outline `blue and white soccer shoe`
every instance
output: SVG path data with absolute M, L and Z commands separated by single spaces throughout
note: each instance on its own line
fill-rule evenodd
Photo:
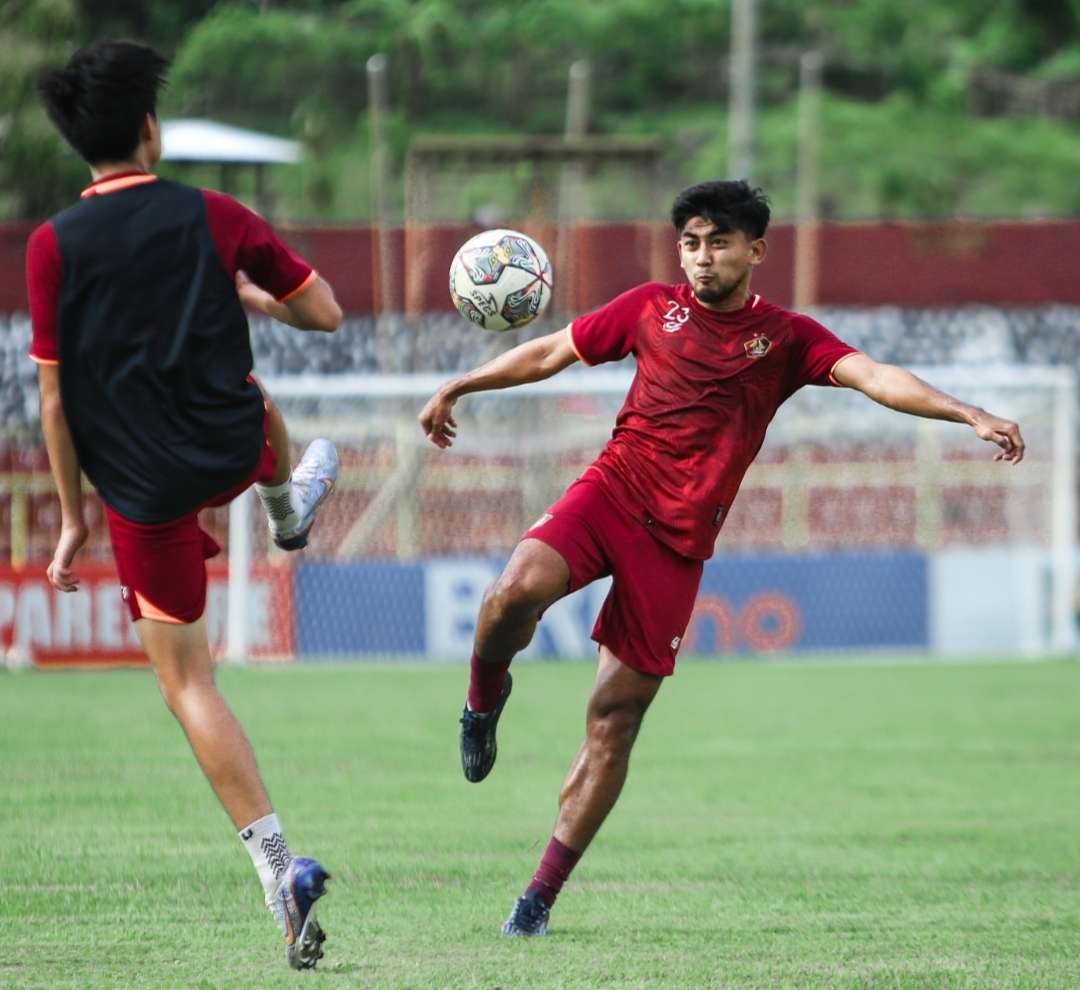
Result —
M 310 858 L 301 857 L 292 859 L 275 892 L 269 906 L 284 935 L 287 960 L 291 968 L 298 970 L 314 968 L 323 955 L 322 946 L 326 936 L 316 920 L 317 901 L 326 893 L 325 882 L 330 876 L 318 861 Z
M 274 534 L 274 541 L 278 547 L 288 551 L 299 550 L 307 545 L 308 536 L 320 507 L 333 489 L 338 476 L 339 466 L 338 454 L 332 442 L 322 437 L 311 442 L 292 473 L 293 488 L 301 507 L 299 524 L 292 532 Z

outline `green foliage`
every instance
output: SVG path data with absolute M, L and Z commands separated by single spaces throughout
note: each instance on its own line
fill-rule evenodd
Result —
M 931 109 L 900 93 L 871 104 L 833 96 L 824 98 L 821 114 L 820 188 L 823 213 L 827 218 L 1026 217 L 1080 214 L 1080 140 L 1066 128 L 1030 115 L 980 120 L 955 111 Z M 727 174 L 727 117 L 709 106 L 685 107 L 678 114 L 614 116 L 606 123 L 614 130 L 660 133 L 668 153 L 666 169 L 671 187 Z M 793 216 L 797 153 L 797 108 L 794 100 L 765 109 L 758 120 L 756 181 L 768 189 L 777 219 Z
M 652 132 L 664 140 L 670 182 L 723 172 L 730 0 L 605 0 L 546 0 L 477 6 L 464 0 L 196 0 L 183 4 L 121 0 L 15 0 L 6 4 L 0 35 L 0 216 L 39 216 L 64 204 L 78 186 L 79 164 L 50 132 L 34 98 L 32 79 L 43 65 L 61 60 L 93 34 L 143 36 L 175 57 L 163 114 L 209 116 L 305 140 L 311 153 L 305 165 L 275 174 L 273 186 L 293 218 L 355 220 L 367 214 L 367 59 L 377 51 L 388 55 L 395 165 L 400 166 L 411 133 L 561 133 L 564 123 L 567 67 L 582 58 L 593 65 L 594 130 Z M 788 202 L 794 161 L 796 65 L 799 52 L 815 47 L 825 53 L 825 193 L 829 211 L 838 216 L 992 213 L 1077 212 L 1074 165 L 1080 140 L 1071 126 L 1080 97 L 1080 0 L 913 0 L 906 4 L 876 0 L 769 0 L 759 6 L 761 43 L 759 145 L 760 179 L 776 187 L 778 203 Z M 972 110 L 1007 116 L 975 118 Z
M 66 147 L 48 122 L 37 98 L 35 80 L 42 69 L 63 59 L 68 53 L 67 41 L 78 28 L 78 14 L 73 0 L 27 0 L 6 5 L 0 27 L 0 216 L 39 217 L 46 215 L 78 189 L 85 175 L 85 168 L 75 154 Z
M 138 39 L 153 44 L 168 55 L 172 53 L 185 32 L 213 9 L 219 0 L 185 0 L 181 3 L 151 2 L 144 0 L 76 0 L 81 20 L 93 37 L 125 37 Z M 89 35 L 84 40 L 91 40 Z
M 366 100 L 365 62 L 377 49 L 369 36 L 313 14 L 296 14 L 272 9 L 263 15 L 249 5 L 229 5 L 218 8 L 190 31 L 176 57 L 170 75 L 170 93 L 164 109 L 182 116 L 214 116 L 263 123 L 318 143 L 333 138 L 333 133 L 364 107 Z

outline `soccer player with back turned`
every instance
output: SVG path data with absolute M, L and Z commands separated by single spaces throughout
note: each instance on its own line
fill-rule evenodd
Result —
M 1025 450 L 1018 426 L 938 391 L 900 367 L 882 364 L 848 346 L 814 320 L 772 304 L 749 290 L 752 271 L 765 260 L 769 205 L 760 191 L 741 181 L 714 181 L 687 188 L 677 196 L 671 212 L 685 284 L 644 283 L 553 334 L 527 342 L 443 386 L 420 413 L 421 426 L 435 445 L 448 448 L 457 432 L 452 407 L 465 394 L 546 379 L 579 360 L 590 366 L 636 356 L 637 370 L 609 442 L 593 464 L 523 537 L 501 575 L 487 591 L 478 618 L 467 703 L 461 719 L 460 746 L 465 777 L 481 781 L 495 765 L 496 725 L 511 691 L 510 662 L 530 641 L 542 612 L 561 597 L 605 575 L 614 580 L 591 635 L 600 647 L 597 677 L 587 708 L 586 737 L 561 789 L 555 830 L 534 877 L 502 928 L 505 935 L 543 935 L 557 894 L 619 797 L 627 772 L 630 753 L 646 711 L 666 676 L 672 675 L 703 570 L 741 482 L 779 405 L 804 385 L 849 387 L 899 412 L 968 424 L 978 437 L 998 445 L 996 459 L 1016 464 Z
M 224 504 L 255 483 L 276 543 L 285 550 L 301 549 L 337 474 L 337 453 L 327 440 L 315 440 L 290 473 L 288 436 L 280 412 L 251 376 L 253 362 L 244 304 L 301 329 L 334 331 L 342 316 L 329 285 L 283 243 L 264 220 L 228 196 L 160 180 L 151 172 L 162 154 L 155 102 L 167 63 L 155 50 L 135 43 L 106 41 L 89 46 L 41 77 L 39 87 L 49 118 L 90 167 L 92 179 L 78 203 L 36 228 L 27 247 L 27 279 L 33 329 L 31 356 L 38 364 L 43 431 L 61 505 L 62 529 L 47 576 L 63 593 L 79 590 L 73 559 L 86 539 L 80 476 L 84 471 L 104 501 L 122 592 L 165 700 L 185 731 L 192 750 L 253 859 L 269 905 L 285 937 L 287 960 L 295 969 L 314 967 L 323 951 L 315 904 L 325 891 L 326 872 L 316 860 L 291 855 L 242 728 L 216 687 L 204 615 L 207 581 L 205 561 L 221 549 L 197 524 L 200 508 Z

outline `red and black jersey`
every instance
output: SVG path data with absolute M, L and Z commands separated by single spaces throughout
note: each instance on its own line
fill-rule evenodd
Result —
M 27 279 L 33 329 L 30 357 L 41 363 L 59 363 L 62 402 L 80 465 L 107 505 L 131 521 L 153 524 L 182 516 L 251 475 L 263 446 L 263 399 L 250 375 L 253 363 L 246 316 L 235 289 L 235 273 L 242 268 L 254 282 L 282 300 L 302 290 L 316 277 L 311 267 L 289 249 L 262 218 L 227 196 L 165 181 L 143 172 L 108 176 L 85 189 L 80 202 L 34 230 L 27 248 Z
M 779 406 L 802 386 L 837 384 L 832 373 L 838 363 L 856 351 L 810 317 L 784 310 L 754 294 L 738 312 L 716 312 L 700 304 L 689 285 L 647 283 L 627 292 L 596 311 L 573 320 L 570 332 L 574 351 L 588 365 L 621 359 L 633 351 L 638 369 L 609 442 L 590 471 L 597 473 L 611 496 L 648 524 L 656 537 L 684 556 L 705 560 L 713 554 L 715 541 L 748 467 L 762 445 L 767 428 Z

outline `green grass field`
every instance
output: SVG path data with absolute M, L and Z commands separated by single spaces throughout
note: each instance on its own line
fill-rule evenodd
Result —
M 330 940 L 317 973 L 291 974 L 246 855 L 145 672 L 0 675 L 0 987 L 521 988 L 529 987 L 820 988 L 1080 988 L 1080 664 L 683 664 L 661 692 L 641 734 L 624 797 L 557 903 L 547 939 L 503 940 L 497 931 L 549 838 L 561 778 L 579 743 L 591 664 L 521 664 L 500 733 L 500 764 L 482 786 L 465 784 L 457 762 L 456 721 L 466 678 L 465 667 L 329 665 L 225 670 L 221 683 L 250 732 L 293 850 L 321 857 L 334 876 L 322 915 Z

